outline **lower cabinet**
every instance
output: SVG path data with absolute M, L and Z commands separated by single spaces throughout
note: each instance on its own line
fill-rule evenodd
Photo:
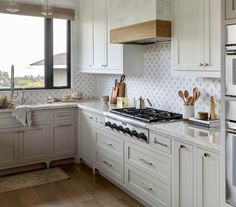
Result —
M 0 169 L 2 169 L 12 165 L 16 165 L 19 161 L 19 155 L 18 151 L 19 145 L 19 135 L 18 130 L 12 129 L 9 129 L 5 130 L 1 130 L 0 135 Z
M 72 156 L 75 155 L 76 151 L 76 138 L 75 140 L 76 129 L 75 122 L 73 121 L 62 121 L 56 123 L 50 124 L 50 157 L 51 159 L 60 158 L 64 158 L 68 156 Z
M 211 152 L 208 151 L 197 147 L 196 152 L 196 161 L 197 165 L 196 170 L 196 194 L 197 198 L 196 199 L 197 203 L 196 207 L 220 207 L 220 199 L 219 201 L 220 195 L 220 159 L 219 154 Z
M 174 196 L 173 207 L 220 207 L 220 174 L 220 159 L 219 154 L 211 151 L 181 142 L 175 140 L 174 145 L 174 179 L 173 198 Z
M 174 194 L 173 192 L 174 197 L 173 206 L 178 207 L 194 207 L 194 153 L 193 155 L 194 150 L 193 146 L 183 143 L 176 141 L 175 140 L 174 147 L 174 184 L 173 182 L 174 188 Z
M 81 137 L 79 150 L 80 156 L 83 159 L 89 164 L 92 166 L 94 165 L 95 147 L 94 141 L 95 139 L 95 121 L 96 123 L 95 117 L 93 114 L 87 113 L 83 111 L 82 110 L 80 120 L 81 118 Z
M 47 157 L 47 126 L 45 125 L 41 125 L 30 128 L 26 128 L 21 132 L 19 133 L 20 137 L 19 136 L 20 162 L 23 163 L 28 163 L 40 161 L 46 161 Z

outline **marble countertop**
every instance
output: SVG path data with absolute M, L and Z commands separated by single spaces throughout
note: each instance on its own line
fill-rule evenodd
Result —
M 169 136 L 174 138 L 193 143 L 219 151 L 221 150 L 220 143 L 220 129 L 210 129 L 191 125 L 186 122 L 178 121 L 174 122 L 163 123 L 151 124 L 147 124 L 147 128 L 161 134 Z M 27 105 L 33 110 L 53 109 L 66 108 L 70 108 L 72 107 L 84 109 L 96 113 L 103 115 L 105 112 L 109 112 L 109 110 L 116 107 L 116 105 L 103 104 L 98 100 L 82 100 L 84 101 L 72 102 L 46 103 L 31 105 Z M 5 110 L 0 110 L 0 112 L 12 112 L 12 109 L 7 109 Z
M 162 123 L 156 124 L 152 124 L 148 125 L 149 129 L 168 136 L 172 137 L 181 141 L 184 141 L 194 143 L 215 150 L 219 151 L 221 150 L 220 141 L 221 134 L 220 132 L 220 128 L 211 128 L 211 129 L 203 127 L 199 127 L 195 125 L 192 125 L 187 122 L 179 121 L 174 122 Z

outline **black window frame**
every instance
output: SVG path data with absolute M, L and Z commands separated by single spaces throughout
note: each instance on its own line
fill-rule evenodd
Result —
M 66 66 L 67 72 L 67 86 L 63 86 L 55 87 L 53 86 L 54 82 L 53 75 L 54 70 L 53 55 L 53 18 L 45 18 L 45 22 L 44 25 L 45 29 L 44 38 L 45 38 L 44 43 L 44 63 L 45 61 L 44 70 L 44 81 L 45 85 L 44 87 L 32 88 L 24 88 L 24 90 L 38 90 L 59 89 L 71 89 L 71 20 L 67 20 L 67 37 L 66 41 L 67 43 L 67 68 Z M 0 87 L 0 91 L 8 91 L 12 90 L 10 88 L 6 88 L 2 89 Z M 23 90 L 23 88 L 15 88 L 15 90 Z

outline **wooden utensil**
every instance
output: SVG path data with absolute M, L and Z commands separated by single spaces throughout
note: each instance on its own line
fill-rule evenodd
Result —
M 178 91 L 178 94 L 182 99 L 185 105 L 186 105 L 186 101 L 185 100 L 183 91 L 179 90 L 181 91 Z
M 118 84 L 117 83 L 118 91 L 117 97 L 125 97 L 125 93 L 126 85 L 124 82 L 125 78 L 125 75 L 122 75 Z
M 188 106 L 192 105 L 193 101 L 193 97 L 191 96 L 190 96 L 187 101 L 187 105 L 190 105 Z

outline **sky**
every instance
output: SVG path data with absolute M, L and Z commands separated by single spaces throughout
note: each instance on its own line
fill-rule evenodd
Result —
M 44 17 L 33 17 L 17 15 L 7 14 L 0 14 L 0 70 L 10 72 L 11 66 L 13 63 L 15 67 L 15 76 L 18 77 L 26 75 L 33 75 L 35 76 L 44 74 L 44 68 L 30 68 L 29 65 L 40 60 L 44 59 Z M 65 20 L 54 20 L 54 55 L 66 51 L 66 32 L 64 32 L 66 27 Z

